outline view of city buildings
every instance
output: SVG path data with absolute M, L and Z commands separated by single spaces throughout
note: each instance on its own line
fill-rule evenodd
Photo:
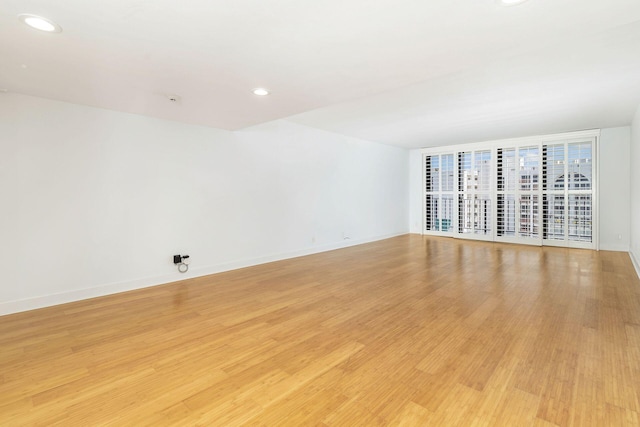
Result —
M 457 152 L 425 157 L 426 211 L 426 231 L 482 235 L 494 235 L 498 237 L 510 237 L 591 242 L 593 229 L 592 206 L 593 159 L 591 142 L 561 143 L 538 146 Z

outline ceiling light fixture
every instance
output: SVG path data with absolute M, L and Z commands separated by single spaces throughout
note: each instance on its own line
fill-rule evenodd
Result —
M 39 16 L 28 14 L 21 14 L 17 16 L 22 22 L 31 27 L 35 29 L 47 32 L 58 33 L 62 31 L 61 27 L 53 22 L 45 18 Z
M 270 94 L 270 93 L 267 89 L 261 88 L 256 88 L 254 89 L 253 90 L 253 94 L 259 96 L 265 96 Z
M 497 0 L 497 3 L 503 6 L 513 6 L 518 5 L 528 0 Z

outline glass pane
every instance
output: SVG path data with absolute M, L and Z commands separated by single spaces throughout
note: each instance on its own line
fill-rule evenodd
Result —
M 582 190 L 591 189 L 592 175 L 592 146 L 591 142 L 582 142 L 578 143 L 572 143 L 568 144 L 568 190 Z
M 441 155 L 441 171 L 442 187 L 442 191 L 453 192 L 454 190 L 454 154 Z
M 444 232 L 452 232 L 453 219 L 454 199 L 453 194 L 444 194 L 441 198 L 440 206 L 438 211 L 438 215 L 440 230 Z
M 460 194 L 458 201 L 458 215 L 459 227 L 458 232 L 462 234 L 471 233 L 473 232 L 474 224 L 474 209 L 472 196 L 467 194 Z
M 424 168 L 425 174 L 425 192 L 432 192 L 432 180 L 431 173 L 432 175 L 431 165 L 432 157 L 434 156 L 425 156 L 425 166 L 424 164 L 425 170 Z
M 482 192 L 487 192 L 491 190 L 491 151 L 476 151 L 475 154 L 474 164 L 475 182 L 475 189 Z
M 550 240 L 564 240 L 564 228 L 565 200 L 564 195 L 545 195 L 544 200 L 545 235 L 543 237 Z
M 592 242 L 592 204 L 591 195 L 587 195 L 583 194 L 579 195 L 570 195 L 568 197 L 568 224 L 569 240 L 573 241 Z
M 439 192 L 439 182 L 440 178 L 439 165 L 439 156 L 427 156 L 425 159 L 426 192 Z
M 471 152 L 459 152 L 458 155 L 458 179 L 459 191 L 469 191 L 474 187 L 475 181 L 471 168 Z
M 452 232 L 454 200 L 453 194 L 448 194 L 441 196 L 428 194 L 426 197 L 426 231 L 435 231 Z
M 545 190 L 549 189 L 564 190 L 564 178 L 565 157 L 564 144 L 547 145 L 543 148 L 544 152 L 544 180 L 543 187 Z
M 432 165 L 432 175 L 431 173 L 432 179 L 432 183 L 431 185 L 434 192 L 438 192 L 440 189 L 440 173 L 439 160 L 439 156 L 433 156 Z
M 539 188 L 539 151 L 538 147 L 525 147 L 519 149 L 519 170 L 520 172 L 519 177 L 520 189 L 525 191 L 536 190 Z
M 438 196 L 429 194 L 426 194 L 426 208 L 425 212 L 426 224 L 425 226 L 427 231 L 437 231 L 439 230 L 437 218 L 438 206 Z
M 521 195 L 519 201 L 520 212 L 519 225 L 519 235 L 522 237 L 526 237 L 537 238 L 539 235 L 539 209 L 538 196 L 529 194 L 525 195 Z
M 499 194 L 497 197 L 497 236 L 515 236 L 515 196 L 511 194 Z
M 474 233 L 484 235 L 491 234 L 491 197 L 487 193 L 482 195 L 476 195 L 474 199 L 473 213 L 474 229 Z
M 515 148 L 509 148 L 507 149 L 498 149 L 497 154 L 497 191 L 515 191 L 516 185 L 516 173 Z

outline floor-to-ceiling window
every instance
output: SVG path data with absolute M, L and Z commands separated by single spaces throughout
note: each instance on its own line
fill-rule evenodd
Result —
M 579 139 L 571 142 L 549 144 L 543 145 L 545 177 L 543 184 L 543 209 L 544 215 L 547 220 L 544 225 L 543 234 L 544 244 L 551 245 L 582 247 L 589 247 L 593 240 L 594 182 L 594 145 L 591 140 Z
M 452 234 L 455 226 L 454 221 L 454 181 L 455 171 L 453 154 L 434 154 L 425 157 L 424 161 L 425 185 L 425 230 L 435 234 Z
M 470 238 L 486 240 L 491 240 L 493 227 L 492 220 L 492 204 L 491 191 L 492 185 L 491 150 L 470 150 L 457 152 L 458 166 L 457 172 L 458 182 L 458 226 L 456 230 L 458 234 L 468 234 Z
M 449 235 L 460 238 L 489 240 L 527 244 L 595 248 L 595 171 L 594 154 L 599 131 L 586 131 L 564 134 L 428 149 L 424 149 L 424 234 Z

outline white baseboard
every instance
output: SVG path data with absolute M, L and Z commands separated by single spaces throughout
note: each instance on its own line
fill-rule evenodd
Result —
M 640 263 L 637 258 L 632 251 L 629 251 L 629 255 L 631 259 L 632 263 L 639 278 L 640 278 Z
M 0 302 L 0 316 L 77 301 L 148 287 L 184 280 L 257 265 L 324 252 L 396 237 L 408 233 L 399 233 L 362 239 L 349 239 L 324 245 L 311 247 L 286 253 L 275 254 L 243 260 L 239 260 L 191 270 L 183 274 L 178 273 L 114 283 L 49 295 L 5 302 Z
M 629 245 L 619 244 L 600 244 L 599 250 L 609 251 L 628 252 L 629 252 Z

